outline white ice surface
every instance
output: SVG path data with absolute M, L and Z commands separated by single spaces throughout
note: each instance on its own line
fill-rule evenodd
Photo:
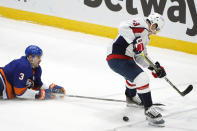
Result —
M 148 126 L 142 109 L 131 108 L 127 108 L 124 103 L 102 101 L 73 98 L 67 97 L 63 99 L 43 101 L 23 100 L 12 101 L 0 100 L 0 131 L 11 131 L 15 130 L 28 131 L 95 131 L 117 130 L 120 131 L 171 131 L 197 131 L 197 70 L 197 56 L 175 51 L 157 48 L 148 46 L 149 53 L 153 60 L 158 61 L 165 67 L 169 78 L 180 90 L 184 90 L 189 84 L 193 84 L 194 90 L 185 97 L 180 96 L 165 80 L 159 79 L 154 79 L 149 71 L 145 70 L 149 75 L 151 80 L 150 85 L 154 102 L 160 102 L 166 105 L 161 113 L 163 114 L 166 122 L 166 128 L 157 128 Z M 43 49 L 44 53 L 41 65 L 43 72 L 42 79 L 44 83 L 55 83 L 65 87 L 67 94 L 78 95 L 107 98 L 120 99 L 124 100 L 125 83 L 124 79 L 110 70 L 105 60 L 107 45 L 113 41 L 110 39 L 74 32 L 59 29 L 50 27 L 37 25 L 24 22 L 7 19 L 0 17 L 0 66 L 3 66 L 12 60 L 21 57 L 24 53 L 25 48 L 30 44 L 37 44 Z M 130 118 L 129 122 L 122 121 L 123 114 L 128 114 Z

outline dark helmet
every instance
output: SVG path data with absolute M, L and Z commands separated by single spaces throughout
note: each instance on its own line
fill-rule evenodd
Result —
M 43 52 L 42 49 L 35 45 L 31 45 L 27 47 L 25 51 L 25 55 L 28 57 L 30 55 L 32 55 L 34 58 L 35 55 L 40 56 L 42 56 Z

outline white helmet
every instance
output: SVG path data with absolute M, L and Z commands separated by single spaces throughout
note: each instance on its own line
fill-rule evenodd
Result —
M 147 19 L 148 20 L 149 20 L 152 27 L 153 24 L 157 24 L 156 32 L 157 31 L 158 31 L 162 29 L 165 23 L 164 19 L 160 14 L 156 13 L 153 13 L 149 15 Z

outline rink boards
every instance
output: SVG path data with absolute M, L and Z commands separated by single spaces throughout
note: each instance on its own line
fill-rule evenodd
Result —
M 88 20 L 82 20 L 82 18 L 80 18 L 76 20 L 75 16 L 73 14 L 73 19 L 70 17 L 66 18 L 59 15 L 56 16 L 51 13 L 46 13 L 44 14 L 39 12 L 29 11 L 18 9 L 10 8 L 2 6 L 0 6 L 0 14 L 5 17 L 14 19 L 19 20 L 21 20 L 38 24 L 52 26 L 64 29 L 71 30 L 79 32 L 83 32 L 89 34 L 111 38 L 113 38 L 112 39 L 116 37 L 118 31 L 117 26 L 118 28 L 118 24 L 116 23 L 111 26 L 108 26 L 110 22 L 106 22 L 107 24 L 105 25 L 101 23 L 100 25 L 99 22 L 92 22 L 92 20 L 88 18 Z M 159 36 L 151 36 L 152 39 L 149 45 L 155 46 L 157 47 L 171 49 L 184 52 L 193 54 L 197 54 L 197 50 L 196 35 L 192 36 L 181 37 L 181 35 L 177 34 L 177 39 L 173 39 L 166 36 L 161 35 Z M 180 39 L 178 38 L 184 38 L 184 40 Z M 165 33 L 168 35 L 168 32 Z M 171 29 L 169 28 L 169 30 L 173 30 Z

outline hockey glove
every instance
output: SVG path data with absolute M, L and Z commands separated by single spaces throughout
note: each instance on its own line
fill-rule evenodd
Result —
M 39 92 L 37 92 L 39 93 L 35 95 L 35 99 L 37 99 L 41 100 L 45 99 L 45 97 L 46 93 L 44 89 L 40 88 Z
M 50 89 L 46 89 L 40 88 L 38 94 L 35 95 L 35 99 L 43 100 L 46 99 L 54 99 L 55 97 L 51 92 L 51 90 Z
M 136 37 L 133 42 L 133 50 L 135 53 L 136 54 L 140 54 L 144 49 L 144 47 L 143 42 L 141 37 Z
M 56 94 L 60 94 L 65 95 L 66 93 L 65 89 L 63 87 L 53 84 L 52 83 L 49 87 L 49 89 L 50 89 L 52 93 Z
M 39 92 L 40 93 L 36 94 L 35 98 L 38 99 L 42 100 L 45 99 L 53 99 L 57 96 L 55 95 L 60 95 L 58 96 L 63 97 L 66 93 L 65 89 L 63 87 L 53 84 L 51 84 L 48 89 L 45 89 L 41 88 L 40 87 Z
M 152 71 L 152 74 L 154 78 L 162 78 L 167 75 L 166 74 L 164 67 L 160 66 L 160 63 L 158 62 L 156 62 L 155 65 L 157 69 L 156 70 L 152 67 L 151 66 L 147 68 Z

